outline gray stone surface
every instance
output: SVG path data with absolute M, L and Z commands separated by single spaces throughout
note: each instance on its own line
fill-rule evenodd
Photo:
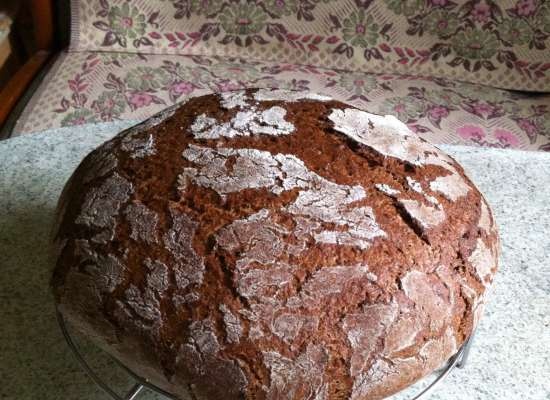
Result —
M 85 154 L 132 122 L 124 122 L 54 130 L 0 142 L 0 319 L 0 399 L 75 399 L 86 400 L 107 398 L 80 369 L 67 347 L 55 321 L 54 308 L 48 283 L 52 267 L 48 259 L 48 241 L 57 199 L 66 180 Z M 550 154 L 504 150 L 441 146 L 463 164 L 471 177 L 485 194 L 495 213 L 502 240 L 501 266 L 467 366 L 462 370 L 455 370 L 429 399 L 434 400 L 500 400 L 505 399 L 550 400 Z M 130 388 L 132 380 L 110 360 L 88 343 L 83 348 L 101 375 L 119 389 Z M 162 398 L 146 392 L 140 399 Z M 403 394 L 395 399 L 408 399 Z

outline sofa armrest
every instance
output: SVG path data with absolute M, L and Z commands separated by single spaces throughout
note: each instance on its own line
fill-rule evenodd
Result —
M 27 16 L 31 25 L 33 33 L 31 36 L 32 42 L 32 49 L 26 59 L 5 85 L 0 91 L 0 129 L 2 128 L 9 116 L 21 97 L 34 79 L 50 58 L 53 52 L 53 45 L 54 39 L 53 30 L 53 4 L 52 0 L 30 0 L 28 3 L 28 8 Z

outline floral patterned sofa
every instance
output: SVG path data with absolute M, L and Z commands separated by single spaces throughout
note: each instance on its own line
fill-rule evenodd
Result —
M 518 148 L 528 150 L 550 150 L 550 0 L 453 0 L 131 0 L 71 0 L 71 46 L 57 60 L 25 108 L 15 127 L 15 135 L 58 127 L 122 119 L 143 119 L 172 104 L 191 96 L 246 87 L 275 87 L 310 90 L 329 95 L 371 112 L 395 115 L 421 136 L 434 142 Z

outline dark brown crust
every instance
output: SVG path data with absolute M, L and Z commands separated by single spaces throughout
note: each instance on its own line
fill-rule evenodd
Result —
M 60 201 L 60 223 L 55 236 L 59 254 L 52 284 L 61 311 L 81 330 L 139 374 L 183 398 L 230 399 L 286 399 L 287 394 L 266 391 L 273 383 L 273 371 L 263 362 L 268 351 L 290 360 L 322 358 L 313 347 L 320 346 L 329 358 L 319 361 L 327 388 L 326 399 L 351 399 L 354 382 L 352 355 L 361 352 L 352 347 L 342 325 L 375 326 L 361 316 L 374 305 L 385 305 L 384 314 L 395 304 L 397 315 L 373 345 L 375 349 L 363 363 L 363 377 L 378 373 L 389 379 L 386 387 L 365 386 L 363 399 L 380 399 L 406 387 L 435 368 L 449 353 L 450 346 L 420 363 L 420 353 L 449 333 L 458 347 L 472 332 L 475 308 L 486 287 L 471 261 L 479 239 L 491 250 L 490 273 L 495 273 L 498 236 L 489 210 L 489 229 L 479 228 L 483 198 L 456 163 L 451 165 L 469 187 L 468 192 L 453 202 L 439 192 L 428 190 L 426 184 L 451 173 L 440 165 L 417 165 L 383 154 L 335 130 L 329 116 L 332 110 L 351 108 L 339 102 L 304 100 L 294 102 L 268 101 L 255 104 L 259 112 L 278 105 L 286 110 L 285 120 L 295 125 L 293 134 L 276 136 L 258 135 L 214 139 L 194 139 L 190 127 L 201 113 L 222 122 L 230 121 L 240 109 L 224 109 L 215 95 L 193 98 L 158 125 L 132 128 L 100 147 L 85 158 L 69 182 Z M 181 154 L 192 144 L 209 148 L 256 149 L 275 154 L 291 154 L 301 160 L 309 170 L 338 185 L 361 185 L 367 196 L 353 207 L 370 206 L 387 238 L 375 237 L 368 248 L 306 241 L 307 248 L 298 254 L 282 253 L 277 261 L 300 266 L 291 281 L 275 295 L 285 300 L 299 295 L 319 271 L 337 265 L 366 265 L 376 279 L 351 279 L 342 285 L 343 290 L 307 307 L 303 314 L 319 317 L 315 332 L 302 329 L 288 342 L 273 333 L 252 341 L 249 337 L 252 323 L 239 312 L 250 309 L 250 300 L 237 291 L 236 268 L 242 249 L 227 250 L 216 242 L 222 228 L 267 209 L 272 211 L 272 220 L 292 233 L 297 221 L 281 209 L 295 202 L 300 191 L 296 188 L 275 194 L 266 188 L 246 189 L 222 197 L 213 189 L 188 182 L 185 191 L 178 190 L 178 176 L 195 165 Z M 427 204 L 425 195 L 412 190 L 407 177 L 423 184 L 444 210 L 445 221 L 428 229 L 419 225 L 398 199 L 377 189 L 375 184 L 385 184 L 422 204 Z M 395 365 L 399 373 L 394 380 L 382 366 L 387 357 L 380 358 L 389 344 L 389 330 L 411 316 L 421 324 L 411 345 L 393 352 L 390 359 L 407 360 L 419 357 L 414 367 Z M 104 219 L 116 223 L 110 228 L 83 221 L 83 209 L 92 193 L 104 193 L 106 210 L 110 207 L 109 198 L 118 201 Z M 421 300 L 406 294 L 405 284 L 425 291 L 424 281 L 448 312 L 441 326 L 428 321 L 441 310 L 425 311 Z M 223 316 L 228 312 L 238 318 L 242 332 L 238 343 L 229 339 Z M 166 238 L 179 215 L 185 216 L 187 230 L 171 242 L 178 248 L 169 248 Z M 125 218 L 131 204 L 135 211 L 150 210 L 144 220 L 153 229 L 141 228 L 134 219 Z M 293 399 L 307 398 L 309 389 L 305 383 L 293 388 Z M 182 289 L 180 268 L 188 276 L 199 276 L 202 262 L 204 270 L 202 281 L 195 277 Z M 152 274 L 163 282 L 162 292 L 151 291 Z M 211 354 L 207 348 L 213 334 L 220 346 Z M 116 166 L 102 174 L 100 166 L 108 164 L 116 159 Z M 97 283 L 116 268 L 116 279 Z M 285 240 L 291 244 L 299 239 L 290 233 Z M 183 297 L 197 295 L 196 301 L 184 302 Z M 153 233 L 145 241 L 138 231 Z M 186 234 L 194 239 L 191 244 L 182 242 Z M 149 136 L 154 142 L 153 151 L 146 145 Z M 193 332 L 200 336 L 206 344 L 198 344 Z M 139 145 L 128 151 L 130 139 Z M 227 169 L 236 161 L 228 157 Z

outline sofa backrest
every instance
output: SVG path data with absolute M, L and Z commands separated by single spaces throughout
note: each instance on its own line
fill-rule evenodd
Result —
M 324 0 L 72 0 L 71 11 L 72 17 L 71 51 L 102 51 L 210 55 L 241 57 L 250 60 L 263 60 L 314 65 L 339 69 L 379 73 L 387 72 L 449 78 L 516 90 L 550 91 L 550 0 Z

